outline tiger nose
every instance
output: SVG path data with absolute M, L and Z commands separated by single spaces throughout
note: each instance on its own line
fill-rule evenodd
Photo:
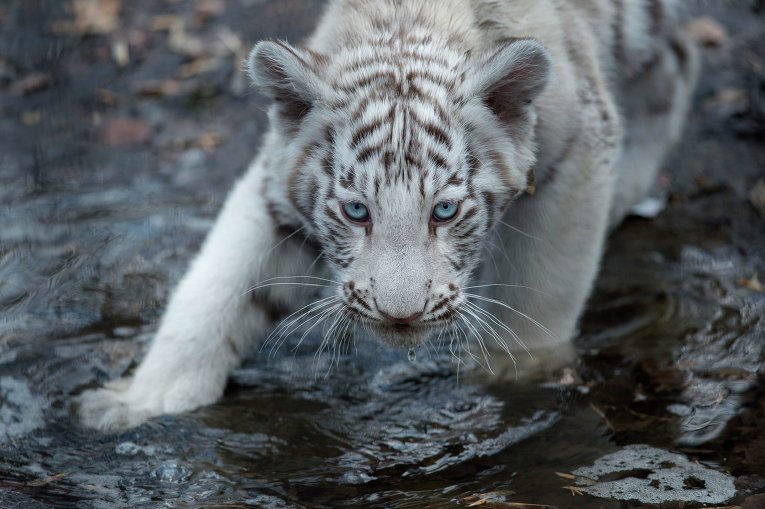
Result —
M 418 312 L 406 317 L 399 317 L 393 316 L 383 311 L 378 309 L 382 316 L 387 320 L 397 325 L 404 325 L 413 322 L 422 316 L 423 312 L 422 311 Z

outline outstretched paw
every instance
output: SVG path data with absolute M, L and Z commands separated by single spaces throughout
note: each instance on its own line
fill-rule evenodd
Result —
M 119 383 L 103 388 L 89 390 L 80 395 L 75 401 L 78 406 L 78 412 L 82 423 L 87 427 L 98 429 L 103 431 L 124 429 L 137 426 L 156 414 L 149 408 L 139 407 L 129 401 L 127 387 L 129 380 L 120 380 Z
M 176 414 L 192 410 L 215 402 L 222 395 L 226 380 L 225 375 L 216 377 L 199 376 L 196 371 L 183 376 L 179 376 L 169 381 L 163 378 L 153 376 L 134 379 L 126 378 L 109 383 L 103 388 L 86 391 L 75 399 L 82 423 L 87 427 L 103 430 L 118 430 L 134 427 L 153 417 L 165 414 Z

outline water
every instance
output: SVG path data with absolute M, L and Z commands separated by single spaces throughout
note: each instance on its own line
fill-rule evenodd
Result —
M 456 365 L 448 352 L 426 348 L 406 354 L 360 338 L 356 349 L 333 360 L 313 358 L 319 337 L 310 337 L 298 351 L 255 352 L 234 375 L 221 403 L 179 416 L 165 416 L 123 433 L 102 434 L 81 428 L 71 416 L 71 396 L 128 372 L 145 353 L 170 290 L 198 248 L 233 180 L 245 167 L 265 123 L 259 102 L 237 85 L 238 56 L 228 49 L 211 57 L 220 64 L 204 74 L 178 79 L 178 68 L 195 58 L 169 49 L 165 32 L 148 27 L 162 13 L 182 18 L 190 34 L 213 48 L 227 27 L 247 44 L 262 36 L 281 35 L 296 40 L 314 24 L 318 4 L 288 0 L 226 2 L 224 11 L 208 20 L 194 11 L 195 2 L 123 3 L 120 32 L 99 36 L 54 35 L 48 27 L 66 14 L 60 2 L 35 1 L 0 5 L 0 342 L 0 506 L 42 508 L 190 507 L 353 507 L 376 508 L 458 507 L 481 501 L 543 504 L 568 509 L 639 507 L 641 503 L 571 493 L 589 486 L 559 475 L 590 468 L 641 443 L 677 454 L 710 471 L 674 478 L 688 496 L 701 497 L 698 479 L 729 486 L 728 473 L 735 477 L 736 504 L 765 489 L 765 396 L 761 385 L 765 345 L 765 294 L 742 287 L 742 280 L 765 274 L 765 225 L 745 196 L 762 171 L 765 149 L 757 136 L 756 74 L 741 54 L 765 47 L 762 24 L 744 6 L 710 7 L 736 30 L 729 52 L 708 52 L 707 59 L 718 71 L 706 74 L 686 139 L 670 162 L 673 200 L 656 221 L 631 219 L 613 235 L 576 343 L 581 361 L 558 378 L 533 383 L 491 376 L 477 366 Z M 749 110 L 730 114 L 710 99 L 731 86 L 752 94 Z M 49 84 L 37 92 L 17 93 L 11 87 L 33 71 L 49 73 Z M 118 69 L 108 49 L 115 36 L 130 40 L 130 64 Z M 149 92 L 149 80 L 178 81 L 175 93 Z M 125 117 L 147 123 L 151 137 L 126 144 L 146 127 L 120 124 Z M 613 481 L 648 478 L 657 472 L 608 473 Z M 106 126 L 122 134 L 110 139 Z

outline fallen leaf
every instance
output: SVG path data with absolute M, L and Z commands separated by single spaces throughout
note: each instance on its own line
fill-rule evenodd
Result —
M 51 77 L 48 73 L 32 72 L 17 81 L 11 85 L 10 92 L 16 95 L 28 95 L 43 90 L 49 86 L 51 82 Z
M 575 481 L 581 486 L 587 486 L 596 484 L 597 480 L 586 477 L 569 473 L 555 472 L 557 476 L 563 479 L 571 481 Z
M 100 130 L 100 139 L 109 146 L 140 144 L 146 142 L 149 138 L 151 134 L 151 128 L 145 121 L 124 117 L 113 117 L 104 121 Z
M 186 25 L 182 19 L 176 17 L 169 26 L 168 46 L 172 51 L 191 58 L 200 58 L 206 54 L 203 39 L 190 35 L 186 30 Z
M 604 411 L 597 407 L 594 403 L 590 402 L 590 406 L 597 415 L 602 418 L 606 426 L 611 433 L 616 432 L 614 427 L 606 415 Z
M 750 202 L 758 211 L 763 219 L 765 219 L 765 179 L 759 179 L 749 193 L 749 198 Z
M 560 378 L 558 384 L 565 386 L 570 386 L 575 385 L 581 383 L 581 380 L 574 369 L 570 367 L 564 368 Z
M 178 16 L 173 14 L 164 14 L 151 17 L 150 25 L 151 31 L 168 31 L 178 18 Z
M 749 94 L 744 90 L 736 88 L 723 88 L 714 95 L 703 102 L 704 108 L 713 112 L 723 117 L 731 117 L 745 114 L 751 109 Z
M 71 7 L 74 16 L 74 20 L 61 20 L 53 22 L 51 29 L 55 33 L 75 35 L 104 34 L 113 32 L 118 27 L 118 17 L 122 0 L 72 0 Z
M 469 507 L 476 507 L 491 503 L 506 502 L 507 498 L 508 497 L 514 494 L 514 492 L 510 490 L 498 490 L 484 493 L 471 495 L 462 499 L 463 504 L 464 502 Z
M 572 496 L 584 496 L 584 494 L 581 489 L 580 489 L 575 486 L 570 485 L 568 486 L 564 486 L 561 488 L 569 490 L 571 492 Z
M 26 111 L 21 114 L 21 120 L 24 125 L 28 126 L 32 126 L 38 124 L 42 119 L 42 113 L 39 111 Z
M 220 59 L 207 57 L 203 57 L 195 59 L 188 63 L 181 66 L 177 74 L 178 78 L 185 79 L 219 68 L 222 63 Z
M 208 153 L 213 151 L 223 140 L 223 136 L 217 133 L 205 133 L 196 141 L 197 145 L 203 149 Z
M 691 38 L 699 44 L 710 47 L 719 46 L 725 43 L 728 38 L 727 30 L 717 21 L 710 17 L 704 16 L 693 20 L 685 27 Z
M 62 472 L 51 476 L 47 478 L 34 480 L 26 484 L 29 486 L 33 486 L 36 487 L 43 486 L 47 485 L 63 478 L 69 474 L 66 472 Z
M 175 80 L 151 80 L 147 81 L 141 82 L 135 86 L 134 91 L 136 94 L 146 96 L 156 96 L 160 97 L 167 96 L 176 96 L 181 92 L 182 88 L 181 83 Z
M 105 89 L 97 89 L 97 97 L 100 103 L 106 106 L 114 106 L 118 104 L 119 100 L 119 96 L 113 92 L 109 90 Z
M 195 135 L 192 137 L 179 138 L 174 140 L 174 144 L 177 149 L 184 150 L 196 148 L 200 148 L 209 153 L 219 146 L 225 139 L 225 135 L 221 133 L 211 132 L 206 132 L 199 135 Z
M 222 0 L 197 0 L 194 10 L 199 19 L 204 22 L 209 20 L 212 18 L 217 17 L 224 13 L 225 9 L 225 2 Z
M 739 281 L 739 285 L 750 290 L 762 293 L 765 293 L 765 285 L 759 281 L 757 273 L 750 278 L 741 278 Z
M 111 47 L 112 57 L 116 64 L 120 67 L 124 67 L 130 62 L 129 49 L 128 45 L 125 40 L 120 38 L 113 41 Z

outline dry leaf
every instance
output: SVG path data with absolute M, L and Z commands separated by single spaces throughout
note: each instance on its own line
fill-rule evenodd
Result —
M 705 16 L 694 19 L 687 25 L 686 29 L 691 38 L 699 44 L 706 46 L 719 46 L 726 42 L 728 38 L 727 30 L 717 21 L 710 17 Z
M 33 72 L 20 79 L 11 85 L 10 92 L 17 95 L 28 95 L 43 90 L 49 86 L 51 82 L 51 77 L 48 73 Z
M 98 89 L 96 93 L 98 99 L 100 103 L 106 106 L 114 106 L 118 104 L 119 100 L 119 96 L 113 92 L 109 90 L 105 89 Z
M 181 66 L 177 74 L 179 78 L 184 79 L 192 77 L 218 68 L 222 62 L 217 58 L 202 57 L 204 58 L 198 58 L 188 63 Z
M 583 486 L 590 486 L 595 484 L 598 482 L 594 479 L 569 473 L 555 472 L 556 475 L 561 478 L 570 481 L 575 481 Z
M 759 179 L 749 193 L 749 198 L 750 202 L 758 211 L 763 219 L 765 219 L 765 179 Z
M 225 10 L 225 2 L 222 0 L 197 0 L 194 10 L 199 19 L 203 21 L 206 21 L 214 17 L 220 16 Z
M 120 67 L 124 67 L 128 64 L 130 59 L 129 52 L 129 48 L 127 43 L 124 39 L 119 39 L 113 41 L 111 48 L 112 57 L 116 64 Z
M 578 487 L 571 485 L 567 485 L 569 486 L 563 486 L 563 489 L 567 489 L 571 492 L 572 496 L 584 496 L 584 493 Z
M 151 17 L 150 27 L 152 31 L 168 31 L 178 18 L 178 16 L 173 14 L 165 14 Z
M 138 83 L 134 90 L 136 94 L 147 96 L 176 96 L 181 92 L 182 88 L 181 83 L 175 80 L 151 80 Z
M 184 21 L 180 18 L 176 18 L 170 23 L 168 43 L 170 49 L 175 52 L 190 58 L 199 58 L 205 55 L 205 46 L 201 38 L 195 37 L 187 33 Z
M 62 472 L 47 478 L 34 480 L 26 484 L 29 486 L 33 486 L 36 487 L 43 486 L 47 485 L 63 478 L 69 474 L 66 472 Z
M 469 507 L 476 507 L 484 505 L 488 503 L 505 503 L 508 497 L 514 494 L 514 492 L 510 490 L 496 490 L 498 491 L 493 491 L 469 496 L 462 499 L 462 502 L 466 504 Z
M 121 6 L 121 0 L 72 0 L 71 6 L 74 16 L 74 20 L 64 20 L 56 21 L 51 25 L 52 32 L 75 35 L 104 34 L 113 32 L 118 27 L 118 16 Z
M 100 131 L 100 137 L 105 144 L 110 145 L 127 145 L 144 143 L 151 137 L 151 129 L 148 123 L 141 120 L 123 117 L 113 117 L 104 121 Z
M 26 111 L 21 114 L 21 120 L 24 125 L 28 126 L 32 126 L 38 124 L 42 119 L 42 113 L 39 111 Z
M 758 277 L 755 273 L 751 278 L 741 278 L 739 281 L 739 285 L 750 290 L 762 293 L 765 293 L 765 285 L 759 281 Z

